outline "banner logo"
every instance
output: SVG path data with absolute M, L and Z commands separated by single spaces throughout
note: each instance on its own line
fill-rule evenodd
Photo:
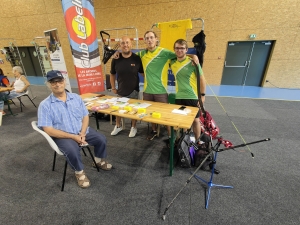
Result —
M 82 94 L 88 92 L 97 92 L 104 91 L 103 78 L 101 66 L 101 62 L 99 52 L 94 11 L 93 1 L 89 0 L 62 0 L 62 3 L 65 16 L 65 20 L 69 36 L 73 57 L 79 89 L 79 92 Z

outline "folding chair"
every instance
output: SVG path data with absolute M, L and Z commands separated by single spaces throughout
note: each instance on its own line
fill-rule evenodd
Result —
M 21 113 L 24 105 L 25 108 L 25 106 L 21 100 L 22 97 L 27 96 L 28 98 L 32 103 L 35 107 L 37 107 L 29 96 L 29 91 L 28 89 L 25 93 L 17 97 L 16 97 L 19 101 L 20 103 Z M 13 101 L 14 100 L 10 99 L 11 100 Z M 14 102 L 12 103 L 16 104 Z
M 63 154 L 58 147 L 54 141 L 47 133 L 42 130 L 38 128 L 37 123 L 37 121 L 32 121 L 31 126 L 32 124 L 33 129 L 35 130 L 44 136 L 53 150 L 54 150 L 54 156 L 52 170 L 53 172 L 55 168 L 56 154 L 63 155 Z M 95 166 L 96 166 L 98 172 L 99 172 L 99 168 L 96 163 L 94 158 L 89 147 L 90 146 L 84 146 L 86 147 L 82 147 L 82 152 L 83 150 L 85 157 L 86 155 L 84 148 L 87 148 L 91 157 L 93 161 Z M 65 180 L 67 167 L 67 160 L 65 160 L 64 172 L 63 176 L 62 185 L 61 191 L 65 190 L 64 189 Z

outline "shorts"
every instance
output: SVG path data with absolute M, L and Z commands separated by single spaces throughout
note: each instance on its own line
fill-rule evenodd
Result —
M 133 92 L 127 96 L 122 96 L 120 97 L 124 97 L 134 99 L 138 99 L 139 95 L 139 92 L 135 90 Z M 119 96 L 121 95 L 117 95 Z
M 145 93 L 144 91 L 143 96 L 143 100 L 149 101 L 160 102 L 164 103 L 168 103 L 168 95 L 167 93 L 163 94 L 153 94 Z
M 175 99 L 175 104 L 181 105 L 188 106 L 198 107 L 199 108 L 198 104 L 198 100 L 192 99 Z M 195 118 L 199 118 L 200 114 L 200 108 L 197 113 Z

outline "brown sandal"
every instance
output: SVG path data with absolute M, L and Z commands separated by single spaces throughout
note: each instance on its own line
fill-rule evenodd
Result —
M 86 188 L 90 186 L 90 182 L 88 178 L 87 177 L 83 171 L 81 174 L 76 174 L 75 172 L 75 175 L 77 179 L 78 185 L 82 188 Z
M 112 169 L 112 166 L 109 162 L 108 164 L 108 161 L 104 160 L 100 160 L 102 161 L 98 164 L 100 164 L 100 168 L 104 170 L 108 171 Z
M 101 161 L 97 163 L 98 168 L 102 169 L 103 170 L 108 171 L 112 169 L 112 163 L 111 165 L 108 161 L 104 160 L 101 160 Z M 96 167 L 94 163 L 92 163 L 93 167 Z

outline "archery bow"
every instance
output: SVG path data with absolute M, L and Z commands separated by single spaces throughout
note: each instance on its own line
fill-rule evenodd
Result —
M 111 57 L 117 50 L 120 46 L 120 45 L 118 42 L 113 48 L 112 50 L 109 45 L 110 41 L 110 35 L 104 31 L 100 31 L 100 35 L 104 46 L 104 53 L 102 62 L 105 64 L 107 63 L 107 62 Z M 107 38 L 105 39 L 103 38 L 103 34 L 107 35 Z

